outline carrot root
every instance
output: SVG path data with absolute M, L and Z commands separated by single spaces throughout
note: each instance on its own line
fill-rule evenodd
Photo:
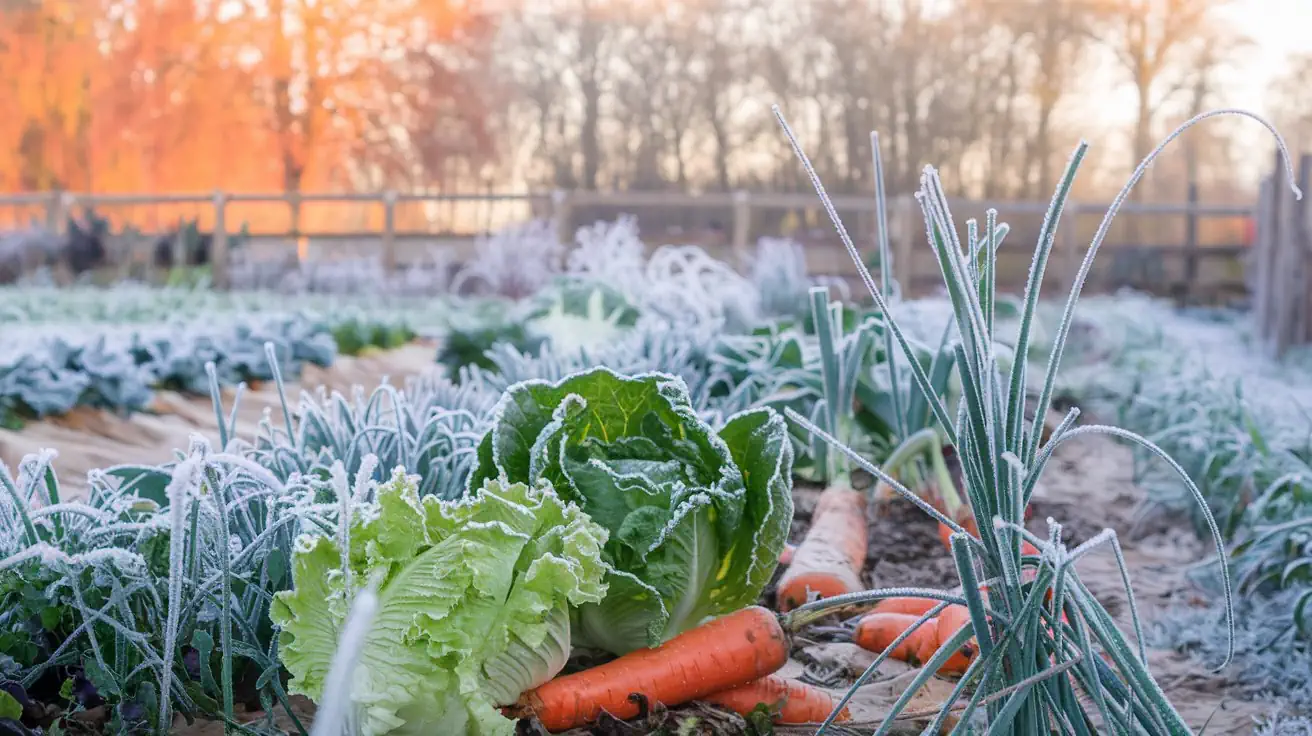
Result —
M 939 601 L 929 598 L 905 596 L 900 596 L 880 600 L 871 611 L 875 612 L 907 614 L 914 615 L 918 617 L 930 611 Z
M 797 548 L 796 545 L 789 543 L 785 543 L 785 545 L 779 556 L 779 563 L 782 565 L 787 566 L 791 564 Z
M 865 562 L 867 549 L 866 495 L 846 487 L 835 486 L 828 489 L 821 495 L 812 518 L 812 526 L 792 557 L 791 564 L 780 580 L 777 591 L 778 607 L 785 612 L 805 603 L 815 594 L 822 598 L 858 591 L 863 588 L 860 577 Z
M 870 613 L 860 619 L 853 634 L 853 641 L 863 648 L 876 653 L 881 653 L 888 649 L 895 639 L 914 625 L 921 616 L 907 613 Z M 915 632 L 890 653 L 891 658 L 909 662 L 918 662 L 917 653 L 924 641 L 934 639 L 935 621 L 931 619 L 919 627 Z
M 779 709 L 772 720 L 777 724 L 805 724 L 823 722 L 833 711 L 837 703 L 831 695 L 823 690 L 795 680 L 772 674 L 741 686 L 707 696 L 703 700 L 744 716 L 749 715 L 759 704 L 765 704 L 773 710 Z M 845 707 L 837 717 L 835 721 L 846 721 L 851 719 L 850 711 Z
M 639 715 L 639 705 L 629 697 L 640 693 L 650 703 L 677 705 L 743 685 L 775 672 L 787 661 L 789 644 L 775 614 L 761 606 L 752 606 L 688 630 L 655 649 L 640 649 L 593 668 L 554 679 L 522 695 L 516 704 L 505 710 L 510 717 L 524 718 L 535 714 L 545 728 L 553 732 L 569 730 L 595 721 L 604 710 L 623 720 Z
M 890 658 L 901 660 L 917 666 L 929 661 L 943 643 L 951 638 L 964 625 L 970 625 L 969 611 L 963 606 L 953 604 L 937 616 L 923 623 L 908 637 L 889 653 Z M 875 612 L 861 618 L 853 634 L 853 641 L 863 648 L 876 653 L 883 653 L 896 638 L 916 624 L 923 614 Z M 963 674 L 978 650 L 975 640 L 971 639 L 938 668 L 938 674 Z

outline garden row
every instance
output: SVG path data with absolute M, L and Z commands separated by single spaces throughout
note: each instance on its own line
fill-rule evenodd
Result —
M 29 420 L 65 413 L 82 406 L 127 413 L 147 410 L 156 390 L 169 390 L 204 395 L 210 388 L 205 366 L 212 362 L 221 387 L 273 379 L 275 361 L 286 376 L 297 376 L 303 363 L 329 366 L 338 354 L 356 355 L 369 348 L 392 348 L 411 341 L 416 333 L 403 316 L 378 315 L 344 310 L 321 317 L 307 312 L 214 314 L 183 319 L 161 319 L 155 323 L 120 325 L 96 322 L 83 315 L 68 314 L 62 322 L 14 321 L 4 324 L 5 353 L 0 359 L 0 426 L 16 427 Z M 265 351 L 265 343 L 275 345 L 273 352 Z
M 1289 661 L 1312 661 L 1312 372 L 1305 354 L 1293 353 L 1280 363 L 1267 359 L 1246 315 L 1229 311 L 1182 313 L 1160 302 L 1125 294 L 1115 300 L 1097 299 L 1083 315 L 1077 369 L 1067 372 L 1062 390 L 1081 404 L 1154 440 L 1196 480 L 1226 539 L 1239 592 L 1252 599 L 1249 626 L 1263 632 L 1251 670 L 1254 678 L 1272 683 L 1272 691 L 1312 706 L 1312 690 L 1302 670 Z M 1201 534 L 1208 530 L 1186 488 L 1151 455 L 1139 452 L 1135 471 L 1151 502 L 1166 513 L 1185 513 Z M 1215 655 L 1217 621 L 1183 617 L 1191 626 L 1172 627 L 1163 642 Z M 1217 588 L 1216 559 L 1196 571 L 1201 583 Z
M 1062 206 L 1085 148 L 1080 147 L 1060 184 L 1022 301 L 995 292 L 995 259 L 1008 230 L 992 214 L 957 231 L 938 174 L 926 170 L 919 198 L 947 291 L 948 320 L 896 301 L 890 273 L 867 279 L 874 307 L 846 306 L 810 282 L 791 247 L 765 243 L 749 277 L 693 248 L 646 249 L 624 223 L 584 231 L 558 272 L 547 268 L 523 301 L 452 319 L 446 371 L 352 395 L 303 395 L 245 439 L 224 422 L 214 438 L 195 437 L 174 463 L 93 471 L 87 503 L 62 503 L 48 453 L 26 457 L 15 475 L 0 471 L 0 704 L 14 729 L 69 728 L 88 719 L 109 732 L 168 731 L 179 716 L 220 720 L 230 732 L 309 731 L 292 693 L 319 703 L 313 728 L 320 733 L 515 733 L 517 719 L 556 732 L 708 699 L 734 716 L 738 733 L 769 732 L 772 722 L 836 720 L 883 663 L 896 658 L 915 665 L 899 697 L 868 726 L 878 734 L 917 718 L 930 730 L 982 727 L 998 733 L 1185 733 L 1189 728 L 1149 672 L 1137 613 L 1132 640 L 1083 582 L 1073 562 L 1117 540 L 1108 530 L 1068 550 L 1058 521 L 1036 533 L 1026 524 L 1027 508 L 1057 446 L 1082 435 L 1107 432 L 1145 447 L 1156 446 L 1132 433 L 1078 423 L 1078 410 L 1048 425 L 1071 314 L 1065 315 L 1037 355 L 1039 290 Z M 901 495 L 937 521 L 960 582 L 954 589 L 865 589 L 866 506 L 884 493 Z M 879 652 L 863 675 L 842 682 L 837 697 L 780 670 L 796 641 L 835 635 Z M 794 521 L 794 484 L 824 489 L 795 550 L 784 545 Z M 924 686 L 947 676 L 945 691 L 926 713 L 909 710 Z M 507 294 L 515 271 L 488 266 L 482 277 Z M 883 493 L 857 490 L 865 472 Z M 1231 611 L 1229 576 L 1222 575 L 1226 612 Z M 1205 504 L 1199 518 L 1216 529 Z

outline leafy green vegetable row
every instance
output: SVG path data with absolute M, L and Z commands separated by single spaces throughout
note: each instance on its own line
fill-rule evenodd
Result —
M 353 590 L 374 585 L 381 598 L 380 616 L 395 616 L 400 628 L 375 627 L 369 678 L 355 690 L 379 734 L 400 714 L 415 723 L 414 705 L 443 726 L 479 719 L 494 733 L 512 732 L 490 706 L 554 675 L 575 643 L 617 652 L 666 640 L 706 618 L 754 603 L 773 570 L 791 522 L 791 446 L 781 417 L 768 409 L 739 414 L 715 432 L 693 409 L 685 386 L 669 376 L 624 377 L 599 368 L 555 384 L 525 384 L 506 394 L 483 435 L 466 501 L 421 500 L 421 480 L 398 466 L 385 484 L 372 480 L 377 458 L 367 456 L 352 485 L 342 462 L 333 459 L 325 474 L 289 472 L 286 483 L 269 470 L 281 453 L 233 444 L 220 453 L 199 438 L 169 469 L 122 468 L 94 475 L 87 505 L 61 504 L 48 456 L 30 456 L 15 477 L 0 471 L 6 532 L 0 542 L 0 677 L 48 703 L 62 698 L 71 713 L 109 701 L 116 725 L 134 729 L 168 721 L 170 712 L 231 718 L 235 697 L 268 708 L 285 699 L 278 672 L 284 664 L 296 677 L 292 687 L 318 697 Z M 435 587 L 416 584 L 416 566 L 443 571 Z M 504 440 L 537 435 L 530 448 Z M 457 652 L 465 656 L 465 669 L 447 666 Z M 420 686 L 413 678 L 426 670 L 435 678 Z M 317 429 L 303 424 L 302 441 Z
M 65 413 L 80 405 L 120 411 L 139 411 L 148 405 L 156 388 L 203 394 L 208 390 L 205 363 L 214 362 L 221 383 L 228 386 L 242 381 L 269 380 L 274 376 L 271 356 L 262 348 L 267 342 L 280 346 L 275 358 L 286 372 L 296 375 L 305 361 L 327 367 L 335 358 L 338 349 L 326 325 L 300 316 L 241 319 L 209 325 L 172 326 L 96 335 L 85 341 L 41 334 L 14 342 L 0 361 L 0 420 L 9 425 L 28 419 Z
M 275 359 L 285 375 L 298 376 L 304 363 L 329 367 L 338 354 L 357 355 L 369 349 L 391 349 L 412 341 L 417 335 L 403 318 L 371 317 L 349 311 L 328 321 L 299 313 L 237 316 L 204 321 L 119 328 L 91 327 L 89 340 L 64 336 L 80 330 L 69 326 L 26 325 L 7 335 L 7 352 L 0 359 L 0 426 L 16 426 L 29 419 L 62 414 L 80 406 L 131 412 L 147 408 L 155 390 L 175 390 L 204 396 L 209 391 L 205 363 L 214 362 L 221 385 L 272 380 Z M 266 342 L 279 346 L 273 355 L 263 350 Z
M 344 312 L 360 313 L 370 318 L 402 314 L 416 327 L 440 326 L 452 307 L 447 300 L 394 297 L 384 293 L 365 296 L 309 294 L 287 295 L 263 292 L 217 291 L 208 288 L 179 286 L 163 287 L 125 283 L 107 287 L 6 286 L 0 290 L 0 325 L 85 325 L 89 324 L 146 325 L 197 318 L 303 312 L 329 317 Z

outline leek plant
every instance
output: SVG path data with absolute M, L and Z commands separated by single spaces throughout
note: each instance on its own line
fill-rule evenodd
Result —
M 1127 194 L 1162 149 L 1189 126 L 1224 112 L 1249 116 L 1266 126 L 1285 150 L 1277 130 L 1261 118 L 1242 111 L 1224 110 L 1198 115 L 1173 132 L 1138 167 L 1105 216 L 1089 248 L 1066 301 L 1032 419 L 1027 422 L 1026 359 L 1014 360 L 1006 376 L 999 368 L 995 340 L 997 230 L 990 226 L 964 250 L 937 171 L 926 166 L 917 198 L 924 215 L 927 235 L 953 308 L 953 351 L 963 390 L 955 418 L 938 395 L 871 276 L 799 142 L 776 105 L 774 112 L 880 311 L 886 315 L 888 332 L 906 356 L 910 375 L 961 461 L 965 492 L 981 536 L 976 537 L 796 411 L 788 415 L 952 530 L 951 545 L 961 584 L 959 591 L 892 589 L 853 593 L 805 604 L 785 616 L 786 627 L 797 629 L 844 606 L 903 595 L 919 595 L 943 602 L 887 647 L 845 696 L 819 731 L 825 731 L 845 704 L 893 650 L 948 603 L 967 606 L 971 622 L 949 636 L 911 682 L 874 733 L 887 734 L 917 692 L 966 642 L 976 638 L 979 652 L 924 733 L 938 733 L 952 716 L 957 719 L 954 733 L 972 730 L 982 721 L 990 733 L 1188 734 L 1192 731 L 1150 673 L 1129 576 L 1116 533 L 1109 529 L 1071 550 L 1061 542 L 1061 524 L 1050 520 L 1046 539 L 1033 534 L 1024 527 L 1024 510 L 1056 446 L 1091 433 L 1107 434 L 1137 444 L 1166 462 L 1182 479 L 1201 510 L 1221 562 L 1228 637 L 1223 667 L 1233 655 L 1233 597 L 1222 537 L 1202 495 L 1181 467 L 1148 439 L 1119 428 L 1094 425 L 1075 427 L 1079 411 L 1073 409 L 1045 442 L 1042 432 L 1074 310 L 1096 254 Z M 1041 286 L 1062 212 L 1088 145 L 1082 142 L 1073 154 L 1048 209 L 1034 253 L 1014 343 L 1016 356 L 1027 356 Z M 1139 646 L 1134 646 L 1073 568 L 1077 560 L 1106 546 L 1117 557 Z M 1023 539 L 1036 546 L 1039 555 L 1021 555 Z

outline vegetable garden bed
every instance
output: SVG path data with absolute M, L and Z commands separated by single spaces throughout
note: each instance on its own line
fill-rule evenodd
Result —
M 1187 563 L 1229 558 L 1205 493 L 1152 440 L 1069 413 L 1049 419 L 1078 290 L 1121 197 L 1105 219 L 1051 339 L 1035 316 L 1054 229 L 1087 146 L 1080 145 L 1058 187 L 1021 300 L 996 293 L 996 253 L 1008 231 L 993 212 L 957 231 L 937 172 L 926 169 L 918 197 L 947 291 L 946 324 L 893 297 L 892 273 L 862 274 L 874 306 L 838 302 L 797 267 L 798 249 L 776 246 L 748 278 L 694 248 L 664 247 L 647 256 L 631 224 L 584 229 L 560 271 L 535 234 L 525 240 L 541 271 L 497 271 L 517 261 L 514 237 L 494 241 L 467 276 L 528 299 L 453 321 L 440 357 L 448 373 L 370 391 L 289 397 L 271 343 L 264 347 L 278 400 L 251 429 L 227 399 L 214 362 L 204 370 L 215 402 L 212 436 L 193 435 L 171 462 L 89 470 L 85 503 L 69 502 L 45 451 L 0 468 L 0 727 L 19 734 L 92 728 L 117 733 L 182 731 L 203 720 L 232 733 L 356 734 L 671 733 L 792 733 L 821 721 L 834 732 L 1189 733 L 1202 721 L 1242 730 L 1270 707 L 1244 678 L 1202 673 L 1221 662 L 1248 665 L 1277 644 L 1299 652 L 1296 636 L 1255 645 L 1235 615 L 1262 603 L 1235 599 L 1228 565 L 1215 565 L 1219 591 L 1195 591 Z M 1135 528 L 1141 493 L 1128 479 L 1136 464 L 1109 436 L 1138 447 L 1178 474 L 1210 546 L 1168 520 Z M 1162 608 L 1223 615 L 1225 642 L 1199 661 L 1152 649 L 1143 623 Z M 858 267 L 863 263 L 786 123 L 784 128 Z M 881 165 L 876 144 L 877 217 L 884 221 Z
M 1140 604 L 1148 611 L 1180 605 L 1198 608 L 1208 605 L 1207 596 L 1188 581 L 1182 570 L 1201 553 L 1201 547 L 1185 523 L 1159 524 L 1146 535 L 1131 535 L 1144 492 L 1132 479 L 1130 451 L 1107 440 L 1096 439 L 1081 447 L 1067 446 L 1056 459 L 1059 472 L 1052 473 L 1035 499 L 1036 515 L 1030 526 L 1037 530 L 1048 513 L 1067 520 L 1068 544 L 1079 544 L 1108 525 L 1127 535 L 1125 547 Z M 895 498 L 870 513 L 871 539 L 865 576 L 867 583 L 950 588 L 956 584 L 955 568 L 938 537 L 936 524 L 908 502 Z M 1235 679 L 1240 673 L 1205 674 L 1207 662 L 1163 650 L 1150 650 L 1154 672 L 1165 682 L 1168 694 L 1193 727 L 1221 733 L 1248 732 L 1271 711 L 1265 696 Z M 837 698 L 876 656 L 847 642 L 830 625 L 811 637 L 800 635 L 784 672 L 811 682 L 828 684 L 823 688 Z M 652 716 L 628 722 L 614 721 L 568 732 L 572 736 L 652 735 L 674 733 L 705 734 L 752 734 L 746 720 L 706 703 L 657 710 Z M 835 728 L 834 734 L 870 733 L 917 668 L 890 660 L 853 704 L 853 721 Z M 1110 560 L 1094 556 L 1081 563 L 1081 575 L 1129 631 L 1130 627 L 1118 570 Z M 789 537 L 795 543 L 802 541 L 819 489 L 800 485 L 794 488 L 795 517 Z M 222 723 L 201 721 L 187 727 L 179 715 L 175 732 L 183 736 L 217 736 L 223 733 Z M 920 704 L 935 707 L 948 693 L 947 680 L 936 678 Z M 308 698 L 292 699 L 304 725 L 311 726 L 315 710 Z M 908 718 L 891 733 L 919 733 L 928 721 Z M 776 726 L 773 733 L 787 736 L 814 733 L 814 727 Z M 106 716 L 103 709 L 85 715 L 81 720 L 89 727 Z M 539 727 L 525 722 L 518 733 L 541 734 Z M 759 603 L 773 605 L 773 590 L 767 587 Z M 1083 504 L 1065 500 L 1078 494 L 1087 500 Z M 285 715 L 277 719 L 284 728 L 293 729 Z M 245 717 L 255 722 L 263 715 L 257 711 Z

